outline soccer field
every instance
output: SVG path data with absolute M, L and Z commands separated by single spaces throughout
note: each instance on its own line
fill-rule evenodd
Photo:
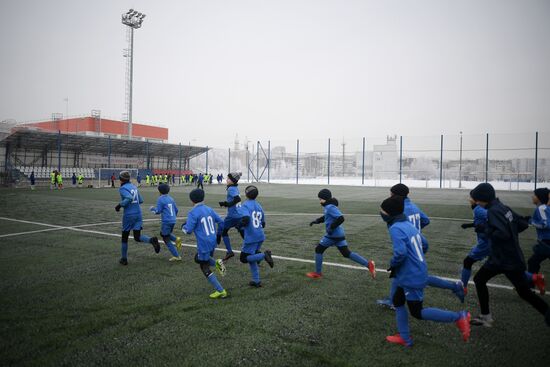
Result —
M 325 265 L 323 280 L 311 280 L 304 273 L 313 270 L 314 246 L 324 233 L 322 226 L 309 227 L 309 222 L 323 214 L 316 195 L 322 186 L 259 184 L 259 200 L 266 211 L 266 239 L 263 248 L 272 250 L 275 257 L 274 270 L 263 263 L 260 268 L 263 288 L 249 288 L 249 268 L 235 257 L 228 264 L 227 277 L 219 278 L 231 296 L 225 300 L 210 300 L 208 296 L 212 289 L 193 260 L 195 239 L 179 229 L 190 206 L 188 195 L 191 187 L 174 187 L 171 192 L 181 211 L 174 234 L 182 237 L 185 244 L 182 263 L 170 263 L 168 251 L 164 245 L 159 255 L 150 246 L 129 241 L 129 266 L 119 266 L 121 213 L 113 211 L 119 199 L 118 189 L 66 189 L 61 191 L 0 189 L 0 249 L 1 365 L 103 365 L 254 366 L 547 366 L 550 356 L 550 332 L 541 315 L 518 297 L 503 277 L 496 277 L 490 290 L 492 312 L 496 321 L 494 328 L 472 328 L 471 340 L 464 344 L 455 325 L 409 319 L 415 346 L 409 349 L 387 344 L 383 338 L 396 332 L 394 313 L 376 305 L 375 301 L 388 293 L 390 283 L 386 272 L 380 271 L 376 280 L 334 249 L 325 251 L 325 261 L 348 266 Z M 461 222 L 471 221 L 472 214 L 467 201 L 468 191 L 412 189 L 411 197 L 433 220 L 424 232 L 430 244 L 427 260 L 431 275 L 458 278 L 464 257 L 475 242 L 474 231 L 460 229 Z M 345 227 L 350 249 L 376 262 L 379 270 L 387 268 L 392 253 L 386 226 L 377 214 L 380 202 L 389 195 L 389 188 L 375 188 L 332 186 L 331 190 L 346 218 Z M 424 305 L 478 313 L 475 290 L 471 284 L 464 305 L 448 291 L 427 288 Z M 142 188 L 145 234 L 158 235 L 160 228 L 159 218 L 147 210 L 158 198 L 157 188 Z M 533 206 L 528 192 L 499 192 L 498 196 L 519 213 L 531 216 Z M 225 198 L 225 186 L 206 186 L 206 203 L 223 213 L 216 203 Z M 535 240 L 534 228 L 520 236 L 526 258 Z M 230 232 L 234 248 L 240 249 L 240 237 L 234 230 Z M 550 264 L 545 262 L 542 271 L 550 274 Z

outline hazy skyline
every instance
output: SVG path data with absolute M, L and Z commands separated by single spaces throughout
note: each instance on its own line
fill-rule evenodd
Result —
M 0 41 L 2 53 L 0 103 L 0 120 L 11 118 L 21 121 L 49 118 L 53 112 L 66 113 L 64 98 L 69 97 L 69 115 L 89 114 L 92 109 L 99 109 L 105 117 L 121 119 L 124 111 L 124 95 L 126 31 L 120 21 L 120 15 L 131 7 L 147 14 L 142 29 L 136 30 L 134 77 L 134 122 L 158 124 L 170 128 L 170 140 L 220 147 L 230 146 L 235 136 L 278 140 L 379 136 L 388 134 L 429 135 L 466 133 L 550 131 L 550 1 L 453 1 L 443 0 L 403 1 L 325 1 L 305 0 L 283 1 L 62 1 L 0 0 Z

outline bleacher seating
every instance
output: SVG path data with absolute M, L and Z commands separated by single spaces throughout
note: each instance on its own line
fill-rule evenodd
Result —
M 52 171 L 57 169 L 57 167 L 43 167 L 23 166 L 16 167 L 27 179 L 34 170 L 36 180 L 37 179 L 49 179 Z M 85 168 L 61 167 L 61 173 L 64 179 L 66 180 L 71 178 L 73 173 L 77 174 L 82 173 L 85 179 L 95 179 L 95 170 L 92 168 Z

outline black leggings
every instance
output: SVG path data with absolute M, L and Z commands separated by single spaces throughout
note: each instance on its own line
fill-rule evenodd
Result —
M 508 280 L 512 283 L 516 291 L 521 298 L 530 304 L 543 315 L 548 311 L 549 306 L 543 299 L 539 297 L 531 290 L 529 285 L 525 278 L 525 274 L 522 270 L 506 271 L 490 268 L 484 265 L 477 272 L 473 279 L 475 283 L 481 311 L 483 315 L 489 314 L 489 295 L 487 283 L 490 279 L 500 274 L 504 274 Z
M 133 232 L 134 240 L 137 242 L 141 242 L 141 231 L 139 230 L 133 230 Z M 129 237 L 130 232 L 128 231 L 123 231 L 122 234 L 122 242 L 127 242 Z
M 404 306 L 406 301 L 409 311 L 409 313 L 414 317 L 421 320 L 422 319 L 423 301 L 407 301 L 403 287 L 397 287 L 392 302 L 395 307 L 399 307 Z
M 533 254 L 528 260 L 528 271 L 532 273 L 538 273 L 540 270 L 540 264 L 545 260 L 550 258 L 550 240 L 542 240 L 537 243 L 533 248 Z
M 348 247 L 349 246 L 342 246 L 337 248 L 340 251 L 341 255 L 349 259 L 351 252 Z M 318 244 L 316 248 L 315 247 L 315 252 L 319 254 L 323 254 L 324 252 L 328 247 Z

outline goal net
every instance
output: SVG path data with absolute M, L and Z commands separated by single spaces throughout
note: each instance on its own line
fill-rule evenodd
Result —
M 138 169 L 126 168 L 99 168 L 97 177 L 97 186 L 95 186 L 99 188 L 106 187 L 112 187 L 112 178 L 114 175 L 114 186 L 119 188 L 120 184 L 119 177 L 121 171 L 129 171 L 131 179 L 129 180 L 137 186 L 137 178 L 139 171 Z

